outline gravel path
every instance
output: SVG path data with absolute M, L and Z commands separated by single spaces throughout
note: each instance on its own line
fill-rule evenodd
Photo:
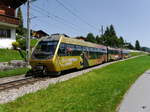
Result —
M 17 98 L 29 93 L 35 92 L 41 89 L 47 88 L 50 84 L 55 84 L 59 82 L 65 81 L 78 76 L 91 71 L 94 69 L 102 68 L 103 67 L 111 64 L 114 63 L 121 61 L 128 60 L 126 59 L 122 60 L 121 60 L 113 62 L 107 63 L 94 67 L 82 70 L 83 71 L 79 71 L 71 73 L 55 78 L 49 78 L 44 81 L 40 81 L 35 83 L 32 85 L 25 85 L 21 87 L 18 89 L 14 89 L 6 91 L 0 92 L 0 104 L 6 103 L 14 100 Z M 133 57 L 129 59 L 135 58 L 137 57 Z M 23 77 L 25 76 L 21 76 L 19 78 Z M 11 79 L 9 78 L 8 78 L 9 80 Z M 14 77 L 15 78 L 18 76 Z M 4 81 L 4 78 L 3 79 Z
M 119 111 L 117 112 L 150 112 L 150 86 L 149 87 L 150 83 L 150 70 L 146 71 L 143 75 L 142 74 L 139 78 L 133 85 L 126 94 L 122 103 L 120 106 Z

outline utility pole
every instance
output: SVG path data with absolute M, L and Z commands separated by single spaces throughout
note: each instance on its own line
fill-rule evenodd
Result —
M 26 60 L 29 65 L 30 53 L 30 33 L 31 35 L 30 26 L 30 21 L 31 23 L 30 14 L 30 0 L 27 0 L 27 31 L 26 44 Z
M 103 24 L 99 30 L 100 35 L 103 35 L 104 33 Z
M 101 29 L 101 35 L 105 34 L 104 33 L 104 29 L 102 24 Z

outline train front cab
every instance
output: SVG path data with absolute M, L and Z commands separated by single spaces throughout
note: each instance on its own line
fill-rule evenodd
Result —
M 44 39 L 38 42 L 38 43 L 34 49 L 30 60 L 30 65 L 32 66 L 32 70 L 30 71 L 34 74 L 32 75 L 36 74 L 41 73 L 39 74 L 43 73 L 45 75 L 48 73 L 58 73 L 58 75 L 60 70 L 59 63 L 56 61 L 55 61 L 57 58 L 57 52 L 59 48 L 60 40 L 60 38 L 52 39 L 52 37 L 50 37 L 45 39 Z

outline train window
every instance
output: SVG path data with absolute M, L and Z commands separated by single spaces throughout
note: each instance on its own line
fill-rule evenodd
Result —
M 99 48 L 96 48 L 96 52 L 99 52 Z
M 106 53 L 108 51 L 105 49 L 101 49 L 102 52 Z
M 56 41 L 40 41 L 36 47 L 32 55 L 32 58 L 39 59 L 48 59 L 49 57 L 49 59 L 53 57 L 56 47 L 58 42 Z
M 75 46 L 75 47 L 77 51 L 82 51 L 82 47 L 78 45 Z
M 98 52 L 103 52 L 103 48 L 102 50 L 100 47 Z
M 83 47 L 83 51 L 87 51 L 87 49 L 84 45 Z
M 91 50 L 91 48 L 89 46 L 88 49 L 89 53 Z
M 75 45 L 69 44 L 67 44 L 67 49 L 66 47 L 67 51 L 66 54 L 67 52 L 67 56 L 72 56 L 73 51 L 75 50 Z
M 82 52 L 83 51 L 75 51 L 77 50 L 73 51 L 72 56 L 81 56 Z
M 60 48 L 62 48 L 66 47 L 66 45 L 62 43 L 60 44 Z
M 67 44 L 67 48 L 71 48 L 73 51 L 75 49 L 75 45 L 71 44 Z
M 90 52 L 93 52 L 93 48 L 90 48 Z
M 113 51 L 112 50 L 108 50 L 108 53 L 113 54 Z
M 82 47 L 78 45 L 74 45 L 74 49 L 72 53 L 72 56 L 80 56 L 82 52 Z
M 80 56 L 82 52 L 82 46 L 70 44 L 63 44 L 63 42 L 60 46 L 58 54 L 60 55 L 58 56 Z
M 70 44 L 66 44 L 67 46 L 67 48 L 72 48 L 72 45 Z
M 92 52 L 96 51 L 94 50 L 96 49 L 92 48 Z
M 66 44 L 61 43 L 58 51 L 58 55 L 61 56 L 66 56 Z

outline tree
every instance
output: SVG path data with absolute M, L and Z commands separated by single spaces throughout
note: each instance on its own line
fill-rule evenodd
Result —
M 118 37 L 117 36 L 114 28 L 113 25 L 108 26 L 110 27 L 106 27 L 106 29 L 104 33 L 105 34 L 101 36 L 101 40 L 104 45 L 114 47 L 118 47 Z
M 126 46 L 125 47 L 129 49 L 135 49 L 133 45 L 130 43 L 125 43 Z
M 102 39 L 104 39 L 103 36 L 104 35 L 98 36 L 97 34 L 96 39 L 96 43 L 99 44 L 104 44 L 104 40 Z
M 138 40 L 136 40 L 135 44 L 135 48 L 136 50 L 140 50 L 141 49 L 140 44 Z
M 96 43 L 99 44 L 100 42 L 99 43 L 100 39 L 100 38 L 97 34 L 96 39 Z
M 18 35 L 22 35 L 23 37 L 24 34 L 23 21 L 22 11 L 20 7 L 19 7 L 17 12 L 17 16 L 19 20 L 19 26 L 16 31 Z
M 123 37 L 119 37 L 121 38 L 118 38 L 118 47 L 123 48 L 124 46 L 124 42 L 125 44 Z
M 109 31 L 109 27 L 106 27 L 106 29 L 104 33 L 105 34 L 101 36 L 102 43 L 103 45 L 110 46 L 110 41 L 109 37 L 110 37 Z
M 110 25 L 110 36 L 111 44 L 109 44 L 113 47 L 119 47 L 118 41 L 118 37 L 117 36 L 113 25 Z
M 116 32 L 113 25 L 109 25 L 111 26 L 107 26 L 105 31 L 104 34 L 103 34 L 99 36 L 97 34 L 96 38 L 94 37 L 92 33 L 89 33 L 87 36 L 87 41 L 99 44 L 102 44 L 106 46 L 114 47 L 123 48 L 125 44 L 125 42 L 123 38 L 123 37 L 118 38 L 118 35 L 117 37 Z M 130 45 L 131 49 L 133 47 L 134 48 L 130 43 L 131 47 Z
M 92 42 L 92 43 L 96 43 L 96 39 L 92 33 L 88 33 L 87 38 L 86 42 L 87 41 Z
M 146 47 L 141 47 L 141 50 L 146 52 L 150 52 L 150 48 Z

